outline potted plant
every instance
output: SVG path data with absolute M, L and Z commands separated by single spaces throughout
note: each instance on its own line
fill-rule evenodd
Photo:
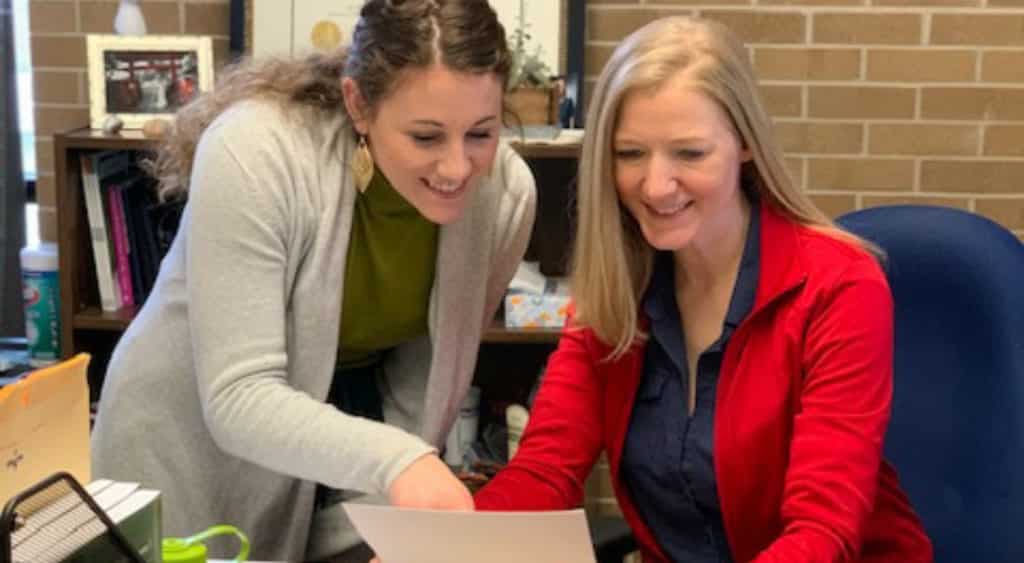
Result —
M 559 100 L 553 73 L 543 58 L 541 45 L 530 46 L 531 37 L 525 15 L 525 0 L 520 0 L 517 27 L 509 36 L 509 46 L 513 61 L 509 82 L 508 102 L 510 107 L 522 125 L 549 125 L 557 122 L 558 106 Z

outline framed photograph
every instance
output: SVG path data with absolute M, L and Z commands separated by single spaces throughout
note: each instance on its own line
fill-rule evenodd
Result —
M 126 36 L 89 34 L 87 38 L 88 78 L 90 101 L 90 123 L 92 128 L 101 128 L 106 117 L 113 114 L 123 120 L 125 128 L 140 128 L 146 121 L 156 118 L 171 119 L 177 110 L 213 86 L 212 38 L 204 36 Z

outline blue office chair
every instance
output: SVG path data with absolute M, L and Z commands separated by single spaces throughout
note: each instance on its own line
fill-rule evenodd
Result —
M 992 221 L 964 211 L 937 207 L 907 205 L 866 209 L 845 215 L 837 221 L 843 228 L 877 244 L 886 252 L 885 267 L 895 301 L 895 352 L 893 416 L 884 448 L 891 461 L 934 543 L 937 562 L 1024 562 L 1024 246 L 1014 235 Z

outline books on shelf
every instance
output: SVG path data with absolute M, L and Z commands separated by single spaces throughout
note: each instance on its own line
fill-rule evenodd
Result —
M 121 175 L 132 167 L 131 153 L 120 151 L 103 151 L 99 152 L 83 154 L 80 159 L 82 171 L 82 183 L 90 233 L 90 237 L 100 296 L 102 309 L 106 311 L 116 311 L 123 305 L 119 286 L 116 282 L 116 274 L 114 254 L 112 248 L 108 214 L 105 208 L 103 193 L 105 187 L 114 176 Z
M 161 203 L 156 200 L 155 181 L 137 165 L 135 152 L 119 150 L 106 150 L 82 153 L 80 159 L 82 174 L 82 185 L 90 232 L 90 238 L 101 308 L 105 311 L 116 311 L 122 308 L 141 305 L 151 290 L 158 271 L 160 262 L 166 253 L 179 221 L 183 203 Z

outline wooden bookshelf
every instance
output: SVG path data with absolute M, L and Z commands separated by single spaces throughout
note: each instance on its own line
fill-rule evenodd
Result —
M 111 348 L 137 312 L 134 307 L 114 312 L 101 311 L 81 179 L 80 156 L 86 153 L 103 150 L 124 150 L 145 152 L 155 150 L 160 141 L 144 137 L 140 131 L 129 130 L 116 134 L 107 134 L 101 131 L 84 128 L 55 134 L 54 139 L 55 194 L 57 211 L 57 234 L 59 249 L 59 274 L 61 301 L 61 348 L 63 357 L 69 357 L 82 350 L 94 354 L 94 362 L 90 372 L 94 375 L 102 371 L 106 363 L 103 351 Z
M 80 158 L 82 154 L 100 150 L 155 151 L 160 141 L 144 137 L 138 130 L 127 130 L 117 134 L 107 134 L 98 130 L 83 128 L 55 134 L 54 139 L 55 181 L 60 269 L 61 313 L 61 347 L 64 358 L 85 350 L 94 356 L 91 379 L 97 382 L 105 367 L 108 354 L 137 313 L 137 306 L 110 312 L 101 310 L 98 288 L 81 181 Z M 575 176 L 580 145 L 512 142 L 513 147 L 527 160 L 536 178 L 538 187 L 538 214 L 527 258 L 540 260 L 545 275 L 562 274 L 570 235 L 568 208 L 571 200 L 567 187 Z M 496 319 L 484 334 L 481 355 L 500 350 L 499 354 L 507 356 L 509 348 L 522 350 L 522 346 L 536 348 L 535 356 L 545 356 L 558 340 L 560 329 L 512 329 L 504 327 L 502 319 Z M 494 365 L 503 367 L 506 363 L 498 358 Z

